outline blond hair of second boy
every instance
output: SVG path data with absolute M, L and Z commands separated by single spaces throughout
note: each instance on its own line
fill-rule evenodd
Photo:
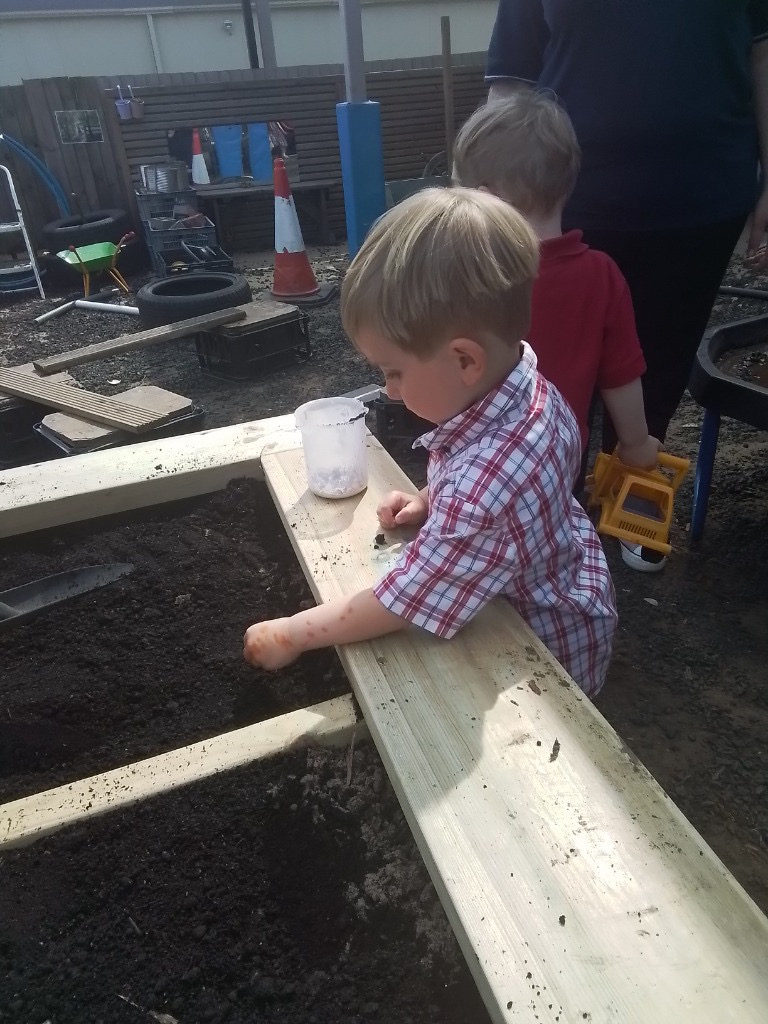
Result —
M 309 649 L 361 641 L 415 626 L 449 640 L 493 597 L 507 598 L 587 694 L 595 695 L 605 679 L 616 621 L 613 588 L 601 545 L 588 519 L 570 492 L 580 458 L 580 439 L 574 416 L 559 392 L 536 371 L 536 357 L 523 339 L 529 327 L 531 289 L 538 269 L 538 240 L 525 219 L 508 205 L 490 194 L 460 188 L 425 190 L 394 208 L 375 224 L 348 270 L 342 292 L 342 322 L 359 351 L 384 374 L 388 395 L 438 426 L 417 441 L 429 452 L 428 486 L 417 495 L 392 491 L 378 507 L 382 527 L 411 526 L 420 528 L 397 562 L 373 588 L 286 617 L 252 625 L 245 634 L 244 655 L 252 665 L 278 669 Z

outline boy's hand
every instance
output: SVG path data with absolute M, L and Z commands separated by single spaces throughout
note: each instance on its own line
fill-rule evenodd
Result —
M 644 442 L 630 445 L 619 443 L 618 448 L 618 457 L 623 464 L 633 468 L 650 469 L 656 467 L 658 452 L 664 448 L 662 442 L 648 434 Z
M 302 652 L 290 635 L 289 618 L 279 618 L 256 623 L 248 628 L 244 637 L 244 657 L 252 666 L 274 671 L 286 666 L 295 660 Z
M 392 529 L 398 526 L 421 526 L 427 518 L 428 512 L 428 506 L 424 497 L 420 494 L 415 495 L 393 490 L 382 501 L 377 509 L 378 520 L 384 529 Z

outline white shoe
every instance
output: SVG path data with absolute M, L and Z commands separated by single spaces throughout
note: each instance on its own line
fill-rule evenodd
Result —
M 654 573 L 662 571 L 667 562 L 668 557 L 652 549 L 620 540 L 620 548 L 623 562 L 629 567 L 639 572 Z

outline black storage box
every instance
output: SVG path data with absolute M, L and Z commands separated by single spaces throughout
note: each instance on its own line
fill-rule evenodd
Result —
M 265 322 L 219 329 L 214 332 L 200 332 L 195 340 L 199 363 L 205 373 L 228 380 L 241 381 L 254 378 L 294 358 L 307 359 L 312 355 L 308 328 L 309 318 L 297 309 L 276 323 Z
M 421 435 L 435 428 L 435 424 L 416 415 L 407 408 L 402 401 L 389 399 L 382 389 L 379 395 L 371 404 L 374 420 L 373 432 L 381 443 L 386 446 L 391 441 L 400 440 L 412 442 Z

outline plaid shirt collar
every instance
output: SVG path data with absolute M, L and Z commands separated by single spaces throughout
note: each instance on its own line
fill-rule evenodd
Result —
M 450 454 L 457 452 L 486 434 L 490 428 L 517 411 L 527 402 L 530 380 L 537 367 L 536 355 L 526 342 L 521 342 L 521 357 L 517 365 L 500 385 L 467 409 L 419 437 L 413 443 L 414 448 L 420 446 L 428 450 L 443 450 Z

